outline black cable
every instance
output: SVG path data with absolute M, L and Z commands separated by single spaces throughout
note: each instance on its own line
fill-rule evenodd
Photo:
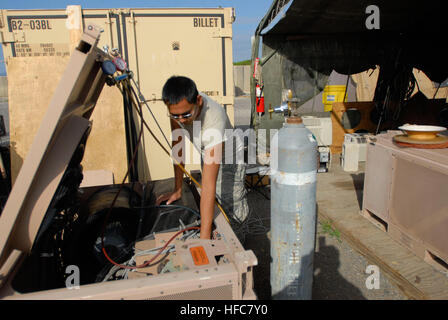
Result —
M 171 145 L 155 117 L 145 100 L 139 88 L 134 80 L 132 78 L 132 80 L 137 88 L 141 97 L 143 97 L 142 101 L 145 105 L 150 113 L 159 129 L 163 136 L 169 147 L 171 147 Z M 141 99 L 139 97 L 132 86 L 130 86 L 132 92 L 135 97 L 137 102 L 140 104 L 139 100 Z
M 126 139 L 126 143 L 128 163 L 130 164 L 134 150 L 138 149 L 138 146 L 136 146 L 136 135 L 135 122 L 132 115 L 133 110 L 132 107 L 129 107 L 129 96 L 126 91 L 123 84 L 123 92 L 122 90 L 124 109 L 124 114 Z M 129 173 L 129 177 L 131 181 L 138 180 L 138 175 L 134 167 Z
M 138 238 L 140 238 L 142 228 L 142 224 L 144 219 L 145 212 L 144 212 L 143 208 L 140 209 L 139 217 L 139 221 L 136 234 L 136 242 Z M 145 200 L 146 202 L 147 190 L 146 185 L 143 185 L 143 195 L 141 201 L 142 208 L 144 206 Z
M 166 152 L 169 157 L 171 157 L 171 153 L 167 150 L 157 138 L 153 132 L 150 128 L 146 121 L 144 119 L 142 115 L 140 115 L 140 118 L 142 123 L 146 128 L 151 135 L 161 148 Z M 133 105 L 136 107 L 134 103 Z

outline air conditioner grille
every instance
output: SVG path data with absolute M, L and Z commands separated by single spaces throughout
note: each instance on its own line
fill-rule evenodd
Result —
M 234 299 L 232 292 L 233 286 L 231 285 L 226 285 L 224 286 L 220 286 L 211 288 L 195 290 L 193 291 L 189 291 L 161 296 L 153 298 L 149 298 L 149 300 L 230 300 Z

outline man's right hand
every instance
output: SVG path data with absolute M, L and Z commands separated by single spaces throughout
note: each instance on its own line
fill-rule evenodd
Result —
M 170 193 L 160 195 L 157 199 L 156 201 L 156 205 L 160 205 L 161 202 L 166 201 L 167 206 L 168 205 L 175 201 L 180 199 L 182 195 L 182 191 L 181 189 Z

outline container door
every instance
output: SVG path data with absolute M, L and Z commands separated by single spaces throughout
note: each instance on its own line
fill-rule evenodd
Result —
M 171 142 L 170 126 L 166 107 L 161 100 L 161 94 L 164 83 L 171 75 L 183 75 L 189 77 L 195 81 L 199 90 L 205 93 L 225 106 L 233 124 L 233 74 L 232 70 L 231 25 L 227 9 L 203 9 L 147 10 L 141 9 L 121 14 L 123 20 L 122 31 L 124 41 L 123 55 L 132 71 L 144 97 L 148 102 L 149 108 L 159 124 L 165 136 L 163 136 L 147 107 L 144 105 L 144 116 L 153 131 L 164 146 L 168 147 L 165 137 Z M 145 133 L 144 153 L 139 160 L 141 175 L 144 171 L 147 179 L 155 180 L 173 176 L 173 166 L 169 157 L 149 134 Z M 187 165 L 187 169 L 200 169 L 200 164 Z

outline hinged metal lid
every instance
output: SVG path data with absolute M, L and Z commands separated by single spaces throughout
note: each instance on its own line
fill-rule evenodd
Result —
M 101 61 L 107 55 L 101 50 L 96 47 L 100 34 L 99 27 L 92 25 L 88 25 L 80 40 L 79 44 L 72 54 L 71 58 L 55 92 L 28 154 L 24 161 L 0 218 L 0 267 L 8 260 L 10 265 L 15 262 L 8 258 L 13 251 L 20 251 L 26 253 L 30 251 L 60 182 L 70 161 L 82 138 L 90 126 L 89 118 L 105 82 L 105 77 L 100 66 Z M 86 81 L 90 82 L 86 91 Z

